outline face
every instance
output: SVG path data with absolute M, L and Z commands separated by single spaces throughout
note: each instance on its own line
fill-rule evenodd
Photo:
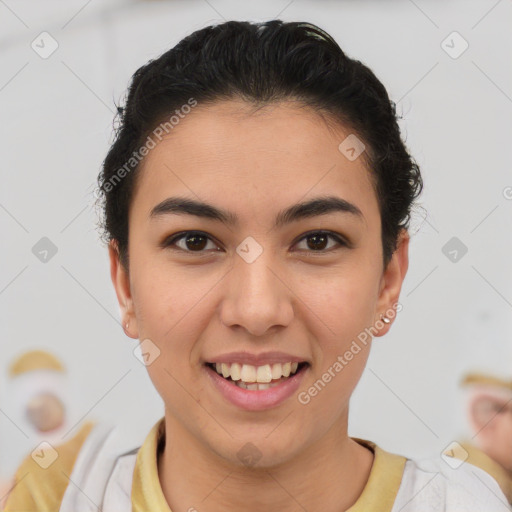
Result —
M 145 156 L 129 212 L 129 275 L 120 264 L 114 244 L 110 246 L 111 272 L 129 336 L 140 339 L 147 352 L 149 375 L 166 406 L 166 415 L 211 453 L 239 465 L 245 450 L 256 450 L 261 464 L 273 465 L 304 453 L 335 432 L 346 432 L 348 401 L 364 369 L 371 342 L 365 329 L 380 337 L 390 326 L 379 321 L 381 314 L 394 310 L 407 267 L 407 234 L 385 270 L 382 263 L 381 222 L 376 194 L 362 156 L 349 160 L 337 147 L 351 132 L 340 126 L 328 126 L 318 114 L 287 102 L 251 113 L 243 102 L 229 101 L 197 107 Z M 268 389 L 242 389 L 228 380 L 240 377 L 249 382 L 256 375 L 259 381 L 273 379 Z M 174 198 L 209 204 L 211 209 L 194 208 L 195 215 L 170 200 Z M 207 363 L 225 363 L 229 378 L 220 377 Z M 289 210 L 297 205 L 329 197 L 332 202 L 320 203 Z M 226 213 L 221 221 L 212 213 L 215 209 Z M 295 377 L 277 377 L 296 368 Z
M 62 426 L 65 412 L 63 404 L 60 399 L 51 393 L 44 393 L 31 399 L 27 405 L 26 410 L 27 417 L 32 425 L 40 432 L 48 432 Z
M 510 397 L 510 393 L 506 392 L 500 393 L 495 391 L 491 392 L 483 393 L 474 400 L 471 406 L 472 421 L 472 425 L 477 437 L 477 440 L 484 452 L 508 471 L 512 473 L 512 407 Z

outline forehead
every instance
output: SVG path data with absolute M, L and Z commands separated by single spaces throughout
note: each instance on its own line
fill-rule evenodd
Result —
M 239 100 L 231 100 L 205 104 L 199 103 L 190 114 L 184 116 L 164 137 L 156 151 L 152 152 L 153 157 L 171 145 L 176 155 L 194 157 L 189 151 L 200 155 L 206 152 L 214 159 L 218 153 L 229 149 L 233 157 L 240 159 L 247 155 L 256 160 L 260 155 L 264 157 L 270 153 L 289 153 L 299 158 L 306 154 L 318 158 L 322 152 L 326 159 L 338 154 L 338 144 L 350 134 L 349 129 L 307 106 L 295 101 L 286 101 L 258 106 Z
M 178 192 L 189 195 L 225 201 L 256 196 L 270 208 L 275 198 L 284 203 L 296 202 L 310 195 L 323 195 L 336 192 L 345 199 L 357 204 L 363 210 L 378 210 L 374 187 L 363 156 L 351 161 L 340 151 L 339 146 L 351 133 L 349 129 L 338 123 L 330 122 L 310 108 L 294 102 L 286 102 L 256 107 L 241 101 L 230 100 L 206 105 L 199 104 L 175 126 L 147 155 L 140 166 L 134 203 L 138 195 L 146 204 L 146 211 L 154 203 Z

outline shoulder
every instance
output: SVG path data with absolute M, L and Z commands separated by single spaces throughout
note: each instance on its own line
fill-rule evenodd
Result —
M 497 483 L 490 475 L 481 469 L 467 462 L 439 456 L 440 457 L 413 460 L 408 458 L 405 466 L 402 480 L 393 511 L 409 512 L 423 510 L 431 512 L 461 512 L 465 511 L 478 512 L 506 512 L 510 510 L 507 500 Z
M 34 511 L 42 510 L 49 511 L 59 510 L 60 504 L 69 483 L 69 477 L 81 448 L 95 425 L 91 421 L 82 426 L 78 432 L 67 442 L 54 446 L 47 443 L 42 443 L 25 458 L 17 470 L 14 479 L 13 485 L 5 503 L 5 512 L 25 511 L 29 510 Z

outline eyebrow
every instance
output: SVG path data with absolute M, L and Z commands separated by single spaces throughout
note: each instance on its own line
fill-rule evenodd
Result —
M 276 216 L 274 225 L 274 229 L 299 220 L 328 214 L 335 212 L 347 213 L 352 215 L 356 218 L 363 220 L 364 216 L 359 208 L 353 204 L 341 198 L 334 196 L 327 196 L 323 197 L 318 197 L 308 201 L 295 204 L 279 212 Z M 176 215 L 190 215 L 211 220 L 219 221 L 228 226 L 237 226 L 239 222 L 238 215 L 234 213 L 203 202 L 184 197 L 169 197 L 158 204 L 150 211 L 150 218 L 157 218 L 171 214 Z

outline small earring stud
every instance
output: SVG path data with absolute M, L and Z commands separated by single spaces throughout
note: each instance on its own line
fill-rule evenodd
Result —
M 381 320 L 386 324 L 390 324 L 391 322 L 391 321 L 387 316 L 383 315 L 381 315 Z

